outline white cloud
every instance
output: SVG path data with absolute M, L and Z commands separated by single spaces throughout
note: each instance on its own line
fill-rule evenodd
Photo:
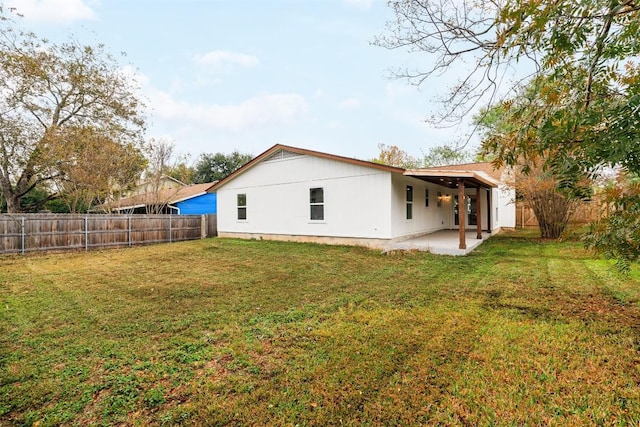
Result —
M 183 125 L 191 125 L 209 129 L 227 131 L 249 131 L 269 126 L 286 124 L 304 115 L 308 111 L 308 106 L 304 98 L 297 94 L 264 94 L 253 97 L 236 104 L 227 105 L 192 103 L 176 99 L 164 92 L 157 90 L 149 94 L 151 104 L 154 108 L 154 113 L 159 119 L 179 122 Z
M 374 0 L 343 0 L 346 5 L 362 9 L 370 9 L 372 5 L 373 1 Z
M 97 17 L 95 12 L 90 6 L 88 0 L 7 0 L 5 4 L 6 8 L 14 8 L 28 20 L 39 22 L 49 22 L 59 24 L 67 24 L 74 21 L 81 20 L 93 20 Z
M 196 55 L 195 58 L 198 63 L 211 66 L 218 68 L 228 68 L 236 66 L 247 67 L 251 67 L 258 66 L 260 63 L 259 59 L 255 56 L 247 54 L 221 50 L 216 50 L 200 55 Z
M 354 98 L 348 98 L 344 100 L 337 106 L 341 109 L 351 109 L 356 108 L 360 106 L 360 102 L 358 99 Z
M 241 132 L 239 131 L 250 131 L 267 127 L 288 124 L 305 115 L 309 108 L 307 102 L 303 96 L 295 93 L 260 94 L 238 103 L 225 105 L 215 104 L 195 103 L 179 99 L 169 93 L 154 86 L 146 75 L 142 74 L 130 66 L 124 66 L 121 71 L 124 75 L 133 80 L 139 85 L 156 121 L 170 122 L 183 126 L 212 130 Z

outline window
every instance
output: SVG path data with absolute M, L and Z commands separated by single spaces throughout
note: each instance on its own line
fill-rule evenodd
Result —
M 428 207 L 429 205 L 429 189 L 427 189 L 429 188 L 425 189 L 425 207 Z
M 310 220 L 324 220 L 324 193 L 323 188 L 310 188 Z
M 413 193 L 413 186 L 407 185 L 406 190 L 406 219 L 412 219 L 412 215 Z
M 246 194 L 237 194 L 237 219 L 240 220 L 247 220 Z

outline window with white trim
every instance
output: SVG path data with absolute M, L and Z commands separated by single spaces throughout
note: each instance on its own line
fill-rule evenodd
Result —
M 413 196 L 413 186 L 407 185 L 406 188 L 406 219 L 412 219 L 413 215 L 412 216 Z
M 244 193 L 240 193 L 242 194 L 237 194 L 237 219 L 240 220 L 246 220 L 247 218 L 247 205 L 246 194 Z
M 319 221 L 324 220 L 324 189 L 320 187 L 321 188 L 311 188 L 309 193 L 310 195 L 310 219 L 315 221 Z

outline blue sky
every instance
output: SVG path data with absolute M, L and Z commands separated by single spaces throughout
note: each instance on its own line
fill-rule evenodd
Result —
M 385 1 L 375 0 L 17 0 L 4 0 L 5 6 L 16 7 L 25 17 L 22 24 L 42 36 L 59 41 L 72 35 L 84 43 L 103 43 L 112 54 L 127 53 L 120 61 L 123 67 L 134 68 L 148 107 L 148 138 L 166 138 L 175 144 L 177 152 L 190 155 L 193 162 L 200 153 L 230 152 L 236 149 L 256 155 L 277 143 L 302 147 L 360 159 L 370 159 L 378 156 L 378 144 L 396 145 L 417 158 L 431 147 L 452 141 L 468 132 L 468 126 L 451 129 L 436 129 L 424 121 L 438 106 L 431 101 L 446 90 L 448 82 L 443 78 L 430 80 L 418 90 L 402 81 L 389 79 L 389 69 L 401 66 L 417 66 L 429 60 L 427 56 L 388 50 L 369 44 L 393 15 Z

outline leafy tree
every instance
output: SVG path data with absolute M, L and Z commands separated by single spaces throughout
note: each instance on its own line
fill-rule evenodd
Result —
M 100 133 L 89 127 L 65 129 L 64 144 L 56 144 L 58 150 L 53 153 L 55 158 L 60 159 L 58 166 L 59 176 L 55 181 L 60 197 L 68 206 L 69 211 L 73 213 L 84 211 L 96 203 L 102 203 L 117 195 L 116 193 L 125 190 L 136 182 L 144 168 L 146 160 L 139 149 L 131 144 L 120 144 L 106 138 Z
M 418 160 L 408 154 L 408 153 L 394 145 L 388 146 L 381 143 L 378 146 L 380 153 L 378 157 L 372 160 L 372 162 L 407 169 L 411 169 L 418 168 L 420 165 Z
M 59 166 L 71 164 L 78 155 L 68 148 L 76 142 L 71 140 L 81 129 L 89 129 L 105 141 L 110 141 L 125 147 L 136 146 L 140 143 L 144 125 L 140 103 L 129 78 L 122 73 L 113 57 L 106 53 L 103 46 L 83 46 L 74 41 L 58 44 L 42 40 L 32 33 L 19 29 L 12 17 L 6 16 L 4 7 L 0 7 L 0 190 L 5 197 L 8 212 L 21 211 L 21 199 L 37 187 L 49 192 L 48 200 L 59 196 L 52 192 L 54 185 L 45 185 L 55 179 L 63 179 L 65 173 Z M 57 157 L 64 152 L 68 157 Z
M 513 82 L 509 89 L 515 89 L 532 77 L 547 76 L 557 80 L 570 75 L 569 85 L 580 83 L 574 89 L 578 105 L 589 106 L 600 96 L 602 88 L 617 81 L 622 83 L 620 93 L 625 93 L 625 87 L 637 79 L 638 64 L 624 62 L 640 53 L 640 46 L 636 41 L 640 28 L 640 4 L 633 0 L 602 0 L 584 1 L 562 0 L 551 2 L 516 0 L 508 2 L 474 2 L 451 0 L 391 0 L 387 2 L 394 11 L 396 19 L 388 23 L 386 32 L 375 40 L 375 44 L 392 49 L 403 49 L 428 54 L 431 60 L 427 68 L 414 70 L 397 70 L 394 74 L 419 85 L 431 78 L 451 71 L 453 65 L 467 71 L 441 101 L 444 108 L 442 118 L 455 120 L 469 112 L 488 95 L 497 95 L 497 89 L 508 80 L 502 78 L 516 63 L 527 70 L 527 76 Z
M 225 154 L 221 152 L 213 154 L 201 154 L 195 165 L 194 183 L 206 183 L 220 180 L 229 175 L 252 159 L 254 155 L 247 153 L 242 153 L 235 150 L 230 154 Z
M 603 200 L 608 214 L 602 219 L 594 222 L 590 225 L 590 231 L 585 240 L 587 247 L 602 253 L 608 258 L 615 259 L 619 269 L 625 272 L 629 272 L 632 262 L 638 260 L 640 252 L 640 176 L 625 173 L 619 175 L 606 186 Z
M 453 147 L 446 144 L 441 146 L 431 147 L 429 150 L 424 156 L 424 167 L 430 167 L 452 165 L 468 163 L 472 162 L 474 159 L 472 154 L 464 150 Z
M 582 173 L 582 179 L 577 181 L 577 175 L 564 185 L 553 169 L 544 167 L 544 157 L 535 157 L 530 154 L 509 162 L 512 167 L 512 179 L 509 184 L 516 190 L 516 198 L 532 209 L 538 223 L 542 238 L 550 238 L 555 239 L 561 236 L 568 224 L 571 216 L 584 197 L 590 195 L 590 182 L 586 174 Z M 515 102 L 511 101 L 481 112 L 474 117 L 477 127 L 483 135 L 483 146 L 485 154 L 498 152 L 508 145 L 512 139 L 520 137 L 520 131 L 516 125 L 517 121 L 511 117 L 511 111 L 508 107 Z
M 56 213 L 69 213 L 69 207 L 60 199 L 50 199 L 50 190 L 38 187 L 36 187 L 21 199 L 20 211 L 27 213 L 35 213 L 45 211 Z M 0 193 L 0 212 L 6 212 L 6 202 Z
M 194 182 L 195 169 L 191 166 L 187 165 L 186 160 L 179 160 L 176 164 L 170 167 L 167 172 L 167 175 L 177 180 L 186 184 L 193 184 Z
M 545 168 L 552 171 L 563 189 L 578 189 L 585 173 L 596 174 L 605 166 L 620 166 L 623 171 L 638 175 L 640 171 L 640 65 L 637 60 L 640 50 L 637 36 L 640 32 L 640 4 L 635 0 L 598 0 L 586 1 L 560 0 L 552 2 L 517 0 L 506 2 L 473 2 L 450 0 L 397 0 L 388 2 L 395 10 L 396 19 L 377 43 L 390 48 L 407 48 L 432 55 L 431 67 L 413 72 L 401 69 L 397 74 L 419 84 L 433 76 L 449 70 L 455 64 L 471 63 L 471 67 L 443 100 L 443 118 L 458 119 L 489 98 L 490 105 L 498 103 L 508 110 L 514 129 L 510 137 L 493 146 L 496 164 L 506 163 L 515 165 L 523 159 L 545 158 Z M 511 80 L 503 76 L 516 65 L 529 70 L 529 74 L 507 87 L 500 88 L 511 100 L 497 99 L 499 84 Z M 632 209 L 630 198 L 625 205 L 626 210 L 640 209 L 640 204 Z

